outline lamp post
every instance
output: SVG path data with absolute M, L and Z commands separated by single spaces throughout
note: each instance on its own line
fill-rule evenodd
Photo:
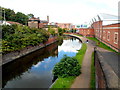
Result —
M 5 9 L 3 9 L 4 11 L 4 16 L 5 26 L 6 24 L 5 13 Z

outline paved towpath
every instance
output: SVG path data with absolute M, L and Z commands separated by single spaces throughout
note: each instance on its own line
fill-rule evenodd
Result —
M 105 75 L 106 81 L 108 88 L 119 88 L 120 90 L 120 76 L 118 66 L 120 65 L 118 65 L 120 57 L 120 55 L 118 55 L 114 52 L 109 51 L 102 48 L 97 47 L 98 56 L 102 67 L 103 71 Z M 91 66 L 91 60 L 92 52 L 94 51 L 95 43 L 94 41 L 89 40 L 89 43 L 87 43 L 87 48 L 83 61 L 81 71 L 82 72 L 75 80 L 71 87 L 72 88 L 90 88 L 90 82 Z M 84 43 L 87 39 L 84 37 L 80 37 L 80 38 L 83 42 Z
M 94 47 L 91 43 L 93 42 L 86 43 L 87 45 L 87 49 L 85 55 L 83 59 L 82 67 L 81 68 L 81 72 L 82 72 L 75 80 L 71 87 L 72 88 L 90 88 L 90 78 L 91 74 L 90 76 L 91 72 L 91 60 L 92 52 L 94 51 Z M 80 38 L 83 42 L 84 43 L 87 39 L 83 37 L 80 37 Z

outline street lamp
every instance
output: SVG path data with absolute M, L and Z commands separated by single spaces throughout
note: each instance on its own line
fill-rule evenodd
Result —
M 5 26 L 6 24 L 5 13 L 5 9 L 3 9 L 4 11 L 4 16 Z

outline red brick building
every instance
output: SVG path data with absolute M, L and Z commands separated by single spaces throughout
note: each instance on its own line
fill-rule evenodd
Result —
M 39 28 L 40 19 L 38 18 L 32 17 L 34 18 L 30 18 L 28 21 L 28 26 L 32 28 Z
M 117 51 L 119 51 L 120 49 L 119 44 L 120 46 L 120 42 L 119 39 L 120 41 L 120 36 L 119 36 L 120 34 L 119 35 L 120 30 L 120 23 L 118 23 L 118 17 L 113 15 L 105 14 L 100 14 L 98 15 L 92 19 L 91 24 L 92 25 L 88 28 L 84 29 L 81 28 L 79 34 L 83 35 L 84 36 L 94 36 L 100 41 L 112 48 Z
M 94 29 L 92 28 L 80 28 L 79 30 L 79 34 L 85 36 L 94 37 Z
M 29 19 L 28 22 L 28 26 L 32 28 L 44 28 L 47 24 L 48 26 L 49 20 L 49 16 L 47 16 L 47 20 L 40 20 L 39 18 L 35 18 L 35 17 Z
M 56 23 L 57 26 L 63 29 L 66 29 L 71 30 L 72 28 L 72 24 L 70 23 Z

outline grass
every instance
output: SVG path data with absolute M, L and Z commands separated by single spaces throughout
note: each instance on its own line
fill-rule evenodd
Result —
M 94 59 L 94 53 L 93 51 L 92 56 L 91 69 L 91 77 L 90 84 L 90 88 L 96 88 L 96 83 L 95 85 L 96 81 L 95 76 L 95 72 Z
M 75 57 L 78 61 L 81 66 L 82 64 L 82 62 L 87 48 L 87 46 L 84 42 L 82 45 L 82 47 L 79 51 L 78 49 L 78 52 Z
M 74 81 L 74 79 L 77 77 L 73 76 L 75 77 L 71 76 L 66 78 L 59 77 L 52 87 L 51 90 L 54 88 L 70 88 L 70 87 Z
M 82 37 L 84 36 L 76 34 L 75 35 Z
M 67 88 L 65 89 L 70 88 L 76 77 L 75 76 L 73 77 L 74 76 L 70 76 L 66 78 L 58 77 L 57 81 L 55 82 L 51 88 L 51 90 L 57 88 Z M 83 47 L 79 50 L 78 51 L 78 52 L 75 57 L 78 61 L 81 66 L 82 64 L 82 62 L 84 57 L 85 51 L 86 53 L 87 46 L 84 42 L 82 46 Z
M 98 40 L 98 39 L 91 37 L 86 37 L 89 39 L 95 41 L 97 46 L 105 49 L 113 52 L 117 52 L 111 48 Z

